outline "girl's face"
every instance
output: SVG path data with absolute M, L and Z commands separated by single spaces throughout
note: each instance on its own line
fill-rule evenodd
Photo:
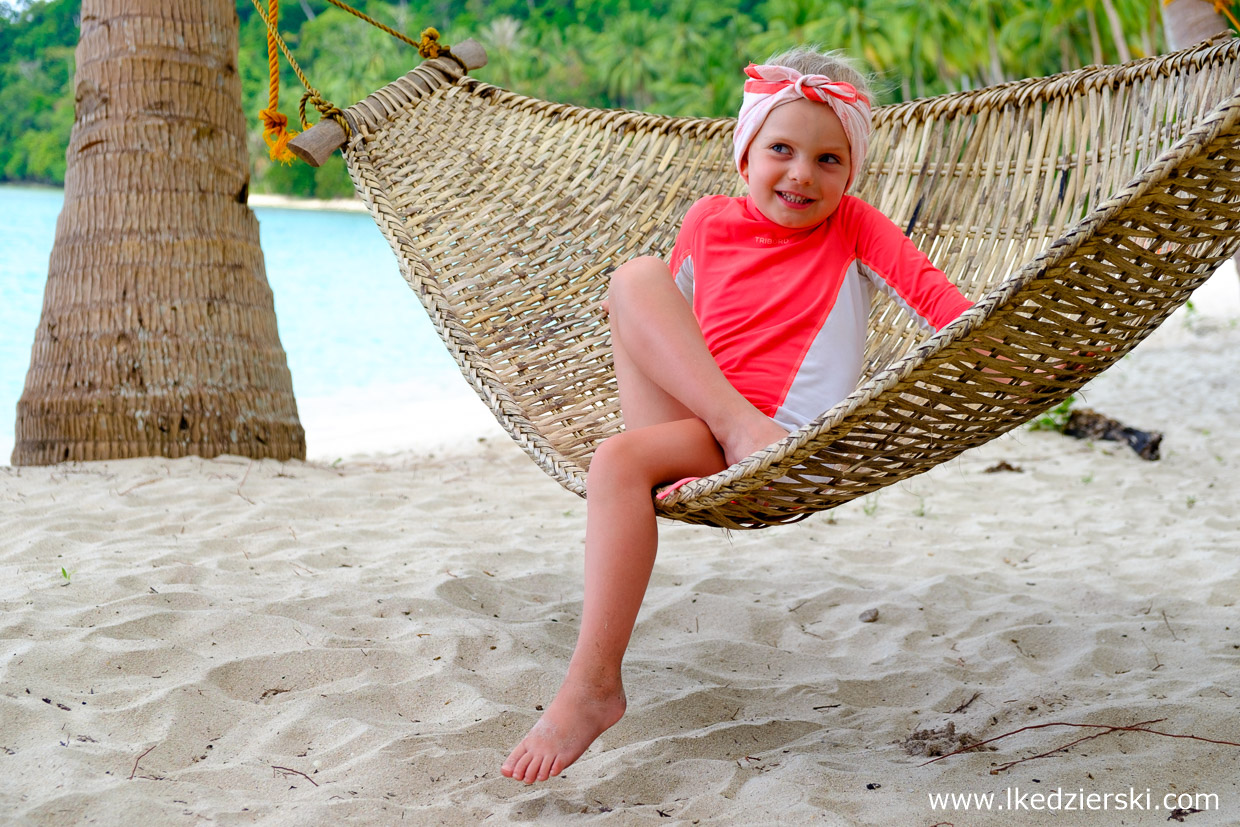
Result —
M 830 217 L 838 207 L 848 183 L 851 170 L 850 146 L 840 119 L 828 105 L 807 100 L 797 100 L 774 108 L 756 135 L 739 167 L 755 205 L 766 218 L 783 227 L 797 229 L 815 226 Z

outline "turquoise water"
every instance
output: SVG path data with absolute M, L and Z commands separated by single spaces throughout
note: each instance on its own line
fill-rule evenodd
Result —
M 279 330 L 298 399 L 376 398 L 387 385 L 415 386 L 429 400 L 446 387 L 455 390 L 462 386 L 459 371 L 439 340 L 417 299 L 402 279 L 392 252 L 368 214 L 259 207 L 257 213 L 268 279 L 273 290 Z M 14 440 L 16 405 L 22 391 L 41 308 L 44 284 L 63 194 L 58 190 L 0 186 L 0 464 L 7 464 Z

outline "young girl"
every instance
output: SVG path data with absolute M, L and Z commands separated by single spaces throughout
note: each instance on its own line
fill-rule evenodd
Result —
M 503 763 L 502 774 L 529 784 L 561 773 L 625 713 L 621 665 L 652 570 L 658 540 L 651 489 L 673 480 L 714 474 L 804 425 L 854 390 L 861 369 L 872 290 L 881 289 L 926 325 L 940 329 L 970 304 L 888 219 L 866 203 L 845 194 L 864 162 L 870 128 L 870 108 L 865 78 L 836 56 L 796 49 L 771 59 L 771 65 L 750 66 L 734 140 L 735 161 L 748 187 L 748 197 L 709 196 L 695 203 L 686 215 L 668 265 L 656 258 L 635 259 L 612 275 L 608 308 L 625 431 L 604 441 L 593 455 L 588 480 L 584 600 L 579 637 L 563 684 L 542 717 Z

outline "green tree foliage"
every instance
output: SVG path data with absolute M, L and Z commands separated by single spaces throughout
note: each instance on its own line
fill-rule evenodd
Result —
M 65 172 L 65 153 L 73 116 L 74 97 L 72 88 L 74 47 L 77 41 L 79 0 L 48 0 L 18 10 L 8 6 L 0 6 L 0 107 L 6 116 L 0 122 L 0 180 L 17 180 L 42 183 L 62 183 Z
M 471 37 L 486 45 L 491 62 L 475 76 L 526 95 L 590 106 L 635 108 L 682 116 L 731 116 L 739 102 L 740 70 L 749 62 L 802 42 L 843 49 L 876 75 L 882 104 L 953 91 L 1154 53 L 1164 48 L 1156 0 L 712 0 L 359 0 L 354 6 L 416 39 L 425 26 L 436 25 L 447 44 Z M 0 99 L 10 117 L 0 127 L 0 180 L 62 182 L 65 148 L 73 116 L 73 57 L 80 0 L 32 0 L 22 7 L 0 6 Z M 420 59 L 410 47 L 321 0 L 282 0 L 280 29 L 308 76 L 326 98 L 343 108 L 406 71 Z M 320 170 L 268 161 L 258 112 L 267 106 L 268 82 L 265 27 L 249 0 L 236 0 L 242 27 L 239 61 L 250 128 L 254 190 L 331 198 L 352 191 L 339 156 Z M 281 58 L 281 108 L 296 129 L 302 86 Z

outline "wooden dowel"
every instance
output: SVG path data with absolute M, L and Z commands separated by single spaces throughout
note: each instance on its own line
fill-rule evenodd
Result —
M 309 129 L 296 136 L 288 145 L 290 150 L 301 160 L 313 167 L 320 167 L 334 151 L 345 144 L 347 137 L 344 130 L 336 121 L 325 117 Z M 484 47 L 474 39 L 468 39 L 452 47 L 452 54 L 470 70 L 481 68 L 487 64 L 487 55 Z
M 453 55 L 463 63 L 469 71 L 484 67 L 488 61 L 487 54 L 482 44 L 472 39 L 468 39 L 458 44 L 451 49 Z
M 347 136 L 343 128 L 334 119 L 324 118 L 309 129 L 295 136 L 288 144 L 290 151 L 301 160 L 313 167 L 320 167 L 334 151 L 346 142 Z

